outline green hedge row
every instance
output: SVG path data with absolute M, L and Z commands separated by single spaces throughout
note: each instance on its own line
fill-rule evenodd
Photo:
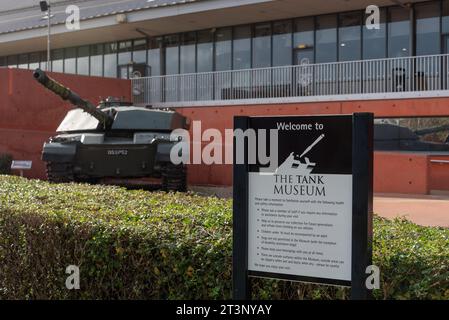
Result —
M 232 201 L 189 194 L 150 193 L 143 191 L 130 191 L 123 188 L 72 184 L 55 184 L 9 176 L 0 176 L 0 299 L 227 299 L 231 298 L 232 224 Z M 449 299 L 449 229 L 421 227 L 402 220 L 390 221 L 376 218 L 374 229 L 374 263 L 381 268 L 381 289 L 374 292 L 377 299 Z M 348 289 L 259 279 L 251 281 L 255 299 L 344 299 L 348 297 Z M 68 265 L 80 266 L 81 289 L 69 291 L 65 287 L 66 274 L 65 270 Z
M 11 155 L 7 154 L 0 154 L 0 174 L 10 174 L 11 170 L 11 165 L 13 158 Z

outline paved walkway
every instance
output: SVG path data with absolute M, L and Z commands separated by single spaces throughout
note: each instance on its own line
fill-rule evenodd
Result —
M 384 195 L 376 194 L 374 198 L 374 212 L 379 215 L 386 218 L 392 218 L 400 216 L 403 216 L 417 224 L 427 226 L 436 226 L 449 227 L 449 196 L 433 196 L 397 195 Z

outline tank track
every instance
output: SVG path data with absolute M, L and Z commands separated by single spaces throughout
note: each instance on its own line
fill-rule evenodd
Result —
M 187 190 L 186 175 L 186 169 L 185 165 L 175 165 L 168 163 L 161 168 L 162 188 L 165 191 L 175 191 L 184 192 Z M 47 162 L 47 178 L 49 182 L 56 183 L 84 182 L 95 183 L 96 181 L 85 179 L 76 178 L 73 172 L 73 165 L 70 163 L 59 163 Z
M 58 163 L 48 162 L 47 164 L 47 168 L 46 172 L 47 174 L 47 178 L 49 182 L 58 183 L 67 183 L 74 182 L 75 178 L 73 172 L 73 167 L 71 163 Z
M 171 163 L 168 163 L 161 168 L 162 184 L 162 189 L 165 191 L 175 191 L 184 192 L 187 190 L 186 177 L 186 165 L 175 165 Z

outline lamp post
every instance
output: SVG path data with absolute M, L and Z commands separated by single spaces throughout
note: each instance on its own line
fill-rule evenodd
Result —
M 40 6 L 41 12 L 46 12 L 47 14 L 47 62 L 46 69 L 47 71 L 51 71 L 50 62 L 51 57 L 50 56 L 50 45 L 51 25 L 51 11 L 50 0 L 47 1 L 40 1 Z

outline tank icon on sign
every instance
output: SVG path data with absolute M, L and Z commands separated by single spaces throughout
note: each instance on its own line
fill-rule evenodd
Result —
M 308 147 L 304 150 L 302 154 L 297 154 L 299 153 L 292 152 L 286 160 L 280 165 L 276 171 L 276 173 L 291 173 L 303 175 L 307 175 L 311 174 L 316 165 L 317 164 L 309 161 L 311 160 L 307 157 L 305 157 L 320 141 L 324 139 L 325 135 L 322 134 Z M 304 158 L 304 163 L 300 160 Z

